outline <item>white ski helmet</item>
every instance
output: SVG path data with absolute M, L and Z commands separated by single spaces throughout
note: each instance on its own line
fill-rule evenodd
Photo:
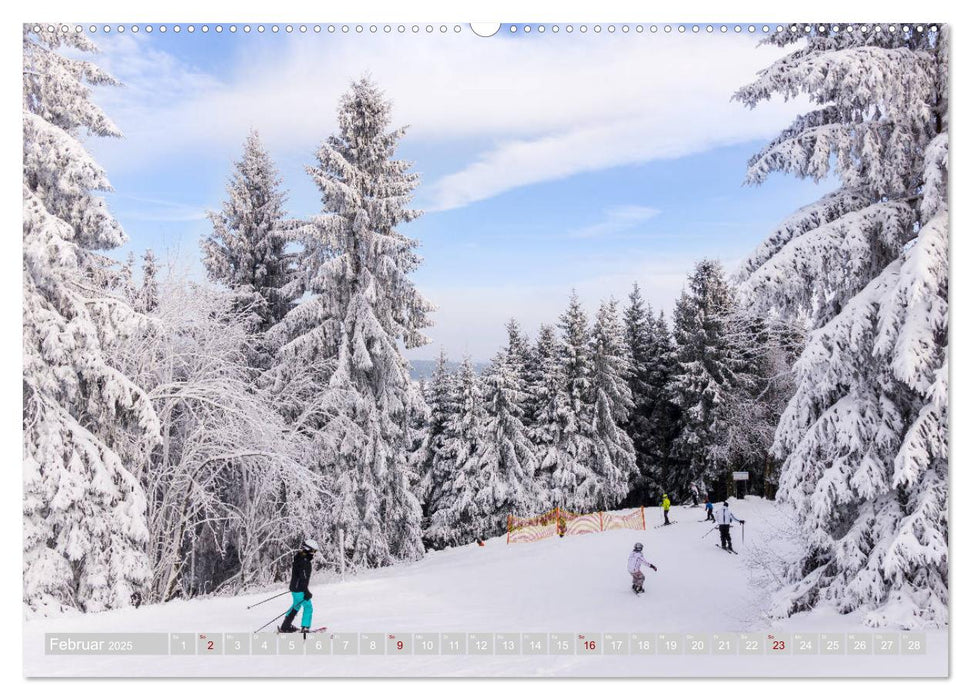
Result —
M 317 543 L 314 539 L 307 539 L 302 543 L 302 548 L 315 551 L 319 551 L 319 547 Z

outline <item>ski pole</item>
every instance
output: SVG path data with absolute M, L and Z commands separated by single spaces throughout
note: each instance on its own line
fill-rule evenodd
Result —
M 705 534 L 701 539 L 703 539 L 713 532 L 717 529 L 717 525 L 716 527 L 714 527 Z
M 286 615 L 290 611 L 289 609 L 278 615 L 272 619 L 256 630 L 255 629 L 254 634 L 257 633 L 277 620 L 282 617 Z
M 290 591 L 285 591 L 281 593 L 249 606 L 248 605 L 246 609 L 248 610 L 258 606 L 282 596 Z
M 741 524 L 742 544 L 744 544 L 744 522 Z

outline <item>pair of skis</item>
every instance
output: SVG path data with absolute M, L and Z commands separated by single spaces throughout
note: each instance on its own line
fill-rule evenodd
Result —
M 660 525 L 654 526 L 654 529 L 658 529 L 666 526 L 675 524 L 679 521 L 677 521 L 672 520 L 667 523 L 661 523 Z
M 299 630 L 294 630 L 294 632 L 284 632 L 277 626 L 277 633 L 280 634 L 303 634 L 304 636 L 308 634 L 320 633 L 327 630 L 327 626 L 321 626 L 316 628 L 305 631 L 307 632 L 302 632 Z
M 291 612 L 288 610 L 278 615 L 254 631 L 254 635 L 267 627 L 277 620 Z M 290 591 L 285 591 L 247 607 L 248 610 L 280 597 L 287 594 Z M 307 630 L 302 633 L 305 639 L 307 634 L 324 632 L 328 628 L 325 626 L 321 626 L 316 628 Z M 278 625 L 275 630 L 279 634 L 297 633 L 301 630 L 295 629 L 291 632 L 284 633 Z
M 721 546 L 722 545 L 715 543 L 716 548 L 717 548 L 727 552 L 729 552 L 733 554 L 738 555 L 739 553 L 733 549 L 729 548 L 725 548 Z

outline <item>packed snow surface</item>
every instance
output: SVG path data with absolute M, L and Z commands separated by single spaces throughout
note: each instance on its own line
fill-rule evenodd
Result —
M 718 536 L 704 520 L 704 508 L 672 507 L 673 526 L 657 527 L 664 520 L 658 508 L 646 509 L 647 531 L 619 530 L 507 545 L 504 537 L 430 554 L 422 560 L 328 582 L 319 573 L 312 582 L 315 625 L 327 625 L 331 632 L 388 633 L 452 632 L 557 632 L 578 634 L 615 632 L 696 633 L 741 632 L 875 632 L 859 623 L 860 617 L 824 610 L 779 621 L 764 616 L 779 557 L 785 555 L 787 519 L 773 502 L 750 498 L 732 503 L 732 511 L 746 521 L 743 544 L 741 527 L 732 528 L 739 557 L 716 549 Z M 915 656 L 674 655 L 576 656 L 242 656 L 44 656 L 45 632 L 177 632 L 190 633 L 251 632 L 285 609 L 287 597 L 245 610 L 278 590 L 267 590 L 236 597 L 213 597 L 90 614 L 28 620 L 24 626 L 25 675 L 157 675 L 170 676 L 229 675 L 373 676 L 378 675 L 522 676 L 847 675 L 943 675 L 947 673 L 947 631 L 927 631 L 927 654 Z M 646 571 L 645 595 L 634 597 L 626 569 L 627 555 L 636 541 L 643 542 L 645 556 L 659 571 Z

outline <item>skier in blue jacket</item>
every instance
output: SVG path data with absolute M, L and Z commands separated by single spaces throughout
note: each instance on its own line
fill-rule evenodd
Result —
M 300 631 L 305 633 L 310 630 L 313 612 L 312 595 L 309 589 L 309 582 L 312 571 L 312 559 L 319 547 L 315 540 L 309 539 L 304 541 L 300 549 L 294 557 L 289 588 L 292 596 L 292 605 L 278 631 L 285 633 L 297 632 L 297 628 L 293 624 L 296 614 L 302 610 L 301 626 Z

